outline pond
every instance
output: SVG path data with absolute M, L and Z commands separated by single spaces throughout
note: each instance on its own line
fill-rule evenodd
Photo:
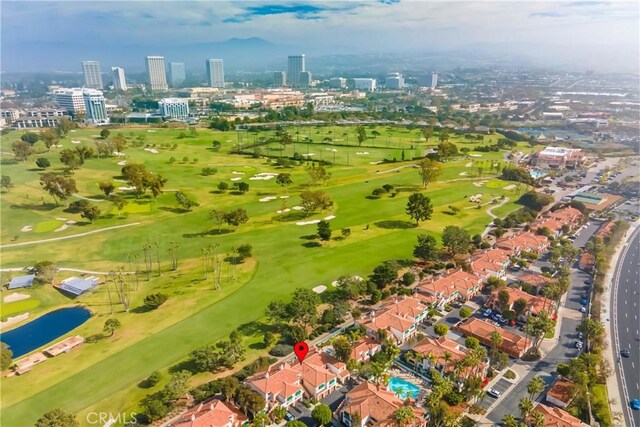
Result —
M 418 386 L 399 377 L 391 377 L 388 384 L 388 388 L 397 395 L 400 399 L 404 399 L 408 397 L 415 398 L 418 394 L 420 390 Z
M 89 311 L 81 307 L 72 307 L 56 310 L 48 313 L 28 323 L 7 332 L 2 333 L 0 340 L 8 345 L 12 349 L 14 359 L 22 356 L 64 335 L 87 321 L 91 315 Z

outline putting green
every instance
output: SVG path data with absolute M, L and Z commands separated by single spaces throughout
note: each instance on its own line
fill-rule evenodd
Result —
M 44 233 L 53 231 L 58 228 L 64 224 L 64 222 L 56 220 L 51 220 L 49 221 L 44 221 L 37 224 L 36 225 L 33 229 L 34 232 L 39 233 Z

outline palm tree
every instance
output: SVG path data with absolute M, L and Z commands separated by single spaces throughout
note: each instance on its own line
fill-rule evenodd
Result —
M 518 407 L 521 413 L 521 417 L 525 424 L 527 420 L 529 415 L 533 409 L 534 405 L 532 400 L 527 397 L 521 399 L 518 405 Z
M 503 343 L 503 339 L 501 335 L 498 331 L 493 331 L 490 335 L 490 339 L 492 346 L 491 361 L 493 365 L 497 351 L 497 350 Z
M 545 424 L 545 418 L 543 414 L 539 412 L 533 412 L 531 415 L 530 423 L 530 427 L 543 427 Z
M 398 426 L 402 426 L 411 425 L 415 418 L 415 414 L 411 406 L 402 406 L 395 411 L 392 416 L 394 423 Z
M 509 414 L 508 414 L 503 417 L 502 422 L 503 426 L 506 427 L 517 427 L 520 425 L 519 424 L 517 420 L 513 415 Z
M 450 362 L 452 358 L 452 354 L 450 352 L 446 351 L 444 354 L 444 359 L 445 365 L 444 363 L 443 373 L 446 373 L 449 366 L 449 362 Z
M 544 381 L 543 381 L 541 377 L 537 376 L 532 379 L 527 386 L 527 390 L 530 395 L 530 399 L 533 400 L 535 399 L 536 395 L 538 395 L 544 391 L 546 385 Z

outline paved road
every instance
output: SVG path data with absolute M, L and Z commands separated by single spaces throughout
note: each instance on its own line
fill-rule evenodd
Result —
M 640 399 L 640 279 L 638 275 L 640 268 L 640 231 L 630 241 L 628 246 L 623 253 L 617 266 L 615 277 L 618 286 L 614 290 L 615 294 L 612 299 L 612 305 L 614 336 L 614 353 L 617 357 L 621 349 L 626 348 L 630 350 L 631 358 L 620 358 L 616 365 L 616 373 L 621 391 L 620 395 L 627 401 L 623 402 L 625 425 L 632 427 L 640 425 L 640 411 L 632 410 L 629 405 L 629 401 L 633 399 Z

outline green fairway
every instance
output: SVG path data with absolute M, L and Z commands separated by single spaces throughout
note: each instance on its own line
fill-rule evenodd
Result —
M 308 128 L 303 130 L 315 142 L 296 144 L 329 160 L 336 154 L 336 165 L 326 166 L 332 177 L 316 187 L 330 194 L 334 206 L 306 217 L 298 210 L 301 192 L 310 188 L 306 163 L 288 168 L 277 167 L 272 159 L 227 154 L 243 135 L 199 129 L 196 137 L 179 137 L 185 130 L 136 128 L 112 129 L 112 136 L 120 132 L 128 140 L 125 157 L 91 158 L 71 175 L 77 182 L 78 195 L 87 198 L 103 212 L 93 224 L 59 205 L 41 188 L 33 160 L 39 156 L 50 158 L 52 171 L 62 172 L 58 149 L 33 156 L 26 162 L 13 162 L 3 153 L 3 174 L 10 175 L 15 187 L 1 195 L 2 245 L 75 235 L 118 225 L 138 224 L 70 239 L 3 248 L 2 267 L 24 267 L 46 259 L 60 266 L 107 272 L 120 267 L 127 271 L 142 263 L 142 247 L 147 241 L 153 245 L 153 270 L 158 255 L 164 275 L 147 280 L 143 274 L 132 297 L 132 310 L 126 314 L 119 303 L 112 314 L 113 291 L 104 285 L 72 302 L 49 285 L 29 292 L 44 302 L 34 310 L 40 311 L 75 302 L 90 308 L 95 315 L 75 332 L 87 336 L 100 333 L 107 316 L 117 317 L 124 326 L 114 336 L 47 361 L 26 375 L 3 379 L 1 403 L 3 425 L 29 425 L 49 408 L 60 407 L 78 414 L 91 410 L 118 412 L 133 409 L 137 402 L 124 399 L 141 393 L 136 384 L 155 370 L 163 370 L 181 360 L 192 350 L 223 338 L 239 326 L 262 318 L 268 302 L 289 295 L 294 288 L 327 284 L 344 274 L 367 276 L 376 265 L 387 259 L 409 259 L 418 234 L 427 232 L 437 237 L 445 225 L 456 224 L 473 234 L 482 232 L 491 218 L 486 211 L 509 197 L 509 201 L 493 211 L 501 217 L 518 208 L 514 203 L 522 190 L 496 178 L 498 169 L 490 170 L 491 164 L 506 163 L 503 153 L 479 153 L 482 157 L 458 157 L 445 162 L 439 180 L 422 189 L 420 177 L 410 157 L 427 149 L 417 130 L 381 128 L 373 145 L 358 146 L 353 128 Z M 223 263 L 223 288 L 217 292 L 203 276 L 200 255 L 208 245 L 219 244 L 221 253 L 229 254 L 233 247 L 246 243 L 253 245 L 253 258 L 239 267 L 237 280 L 231 280 L 232 265 Z M 155 200 L 149 193 L 137 199 L 119 173 L 124 163 L 144 163 L 148 170 L 168 178 L 164 192 Z M 405 213 L 407 198 L 416 190 L 430 197 L 435 209 L 432 219 L 416 226 Z M 310 244 L 317 227 L 296 222 L 329 217 L 335 238 L 343 227 L 351 228 L 351 236 L 318 245 Z M 223 224 L 221 233 L 209 216 L 212 209 L 228 210 L 245 208 L 250 219 L 236 230 Z M 110 180 L 129 203 L 120 211 L 101 193 L 97 182 Z M 140 310 L 144 296 L 152 292 L 167 292 L 170 300 L 157 311 Z M 72 140 L 99 142 L 95 129 L 78 129 L 60 142 L 64 148 L 73 147 Z M 179 189 L 195 198 L 200 205 L 188 212 L 180 208 L 174 195 Z M 244 195 L 218 191 L 218 183 L 247 182 L 251 188 Z M 169 273 L 168 247 L 171 241 L 178 243 L 179 269 Z M 352 146 L 334 146 L 323 139 L 338 132 L 347 133 Z M 285 189 L 263 174 L 290 173 L 293 184 Z M 7 154 L 20 134 L 13 132 L 2 139 L 2 152 Z M 372 199 L 372 191 L 388 183 L 395 191 Z M 246 336 L 246 344 L 262 340 L 258 331 Z M 222 141 L 220 152 L 212 150 L 211 141 Z M 203 175 L 202 168 L 215 168 L 214 175 Z M 288 155 L 303 151 L 288 144 Z M 78 274 L 60 272 L 56 280 Z M 395 157 L 398 162 L 370 164 Z M 64 221 L 77 221 L 58 231 Z M 452 141 L 472 147 L 455 136 Z M 1 305 L 3 313 L 10 308 L 12 303 Z M 485 136 L 485 145 L 497 136 Z M 276 211 L 290 209 L 287 216 Z M 477 166 L 485 169 L 478 177 Z M 282 145 L 274 141 L 267 148 Z M 32 225 L 32 231 L 21 231 Z

